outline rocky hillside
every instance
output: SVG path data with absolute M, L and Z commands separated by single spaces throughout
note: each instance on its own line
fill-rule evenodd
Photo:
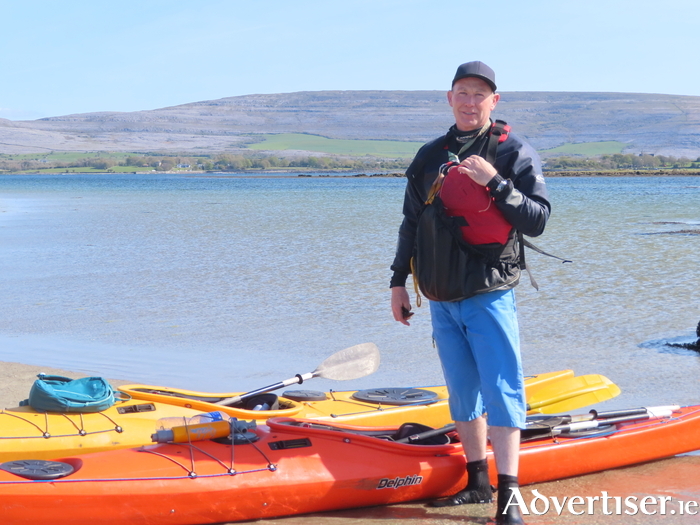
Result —
M 324 91 L 232 97 L 152 110 L 125 113 L 109 112 L 69 115 L 30 121 L 10 121 L 0 119 L 0 153 L 16 153 L 50 151 L 155 151 L 192 153 L 201 152 L 233 151 L 256 139 L 250 135 L 273 133 L 309 133 L 331 138 L 417 141 L 422 142 L 439 135 L 452 123 L 451 113 L 443 91 Z M 700 97 L 649 94 L 546 92 L 504 92 L 494 116 L 507 121 L 541 151 L 567 143 L 609 141 L 619 141 L 628 144 L 627 152 L 640 152 L 697 158 L 700 154 Z

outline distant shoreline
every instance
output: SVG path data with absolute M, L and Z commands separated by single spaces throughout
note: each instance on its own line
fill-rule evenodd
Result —
M 332 171 L 328 170 L 264 170 L 241 170 L 239 171 L 166 171 L 96 172 L 82 173 L 88 175 L 119 175 L 128 174 L 147 175 L 168 174 L 191 175 L 220 178 L 253 176 L 262 178 L 266 177 L 285 178 L 375 178 L 401 178 L 405 176 L 404 172 L 372 173 L 355 173 L 345 170 Z M 635 176 L 656 177 L 700 176 L 700 169 L 631 169 L 627 170 L 543 170 L 545 177 L 631 177 Z M 41 173 L 37 172 L 28 172 L 26 173 L 0 173 L 0 176 L 7 175 L 74 175 L 81 174 L 80 172 Z
M 548 177 L 625 177 L 634 176 L 657 177 L 680 176 L 700 176 L 700 170 L 696 169 L 662 170 L 609 170 L 608 171 L 596 170 L 585 171 L 581 170 L 551 170 L 553 171 L 544 170 L 544 175 Z M 404 173 L 389 173 L 385 174 L 378 174 L 368 175 L 366 174 L 348 175 L 354 177 L 403 177 Z
M 586 171 L 580 170 L 555 170 L 549 171 L 545 170 L 544 174 L 549 177 L 615 177 L 634 176 L 657 177 L 680 176 L 700 176 L 700 170 L 696 169 L 656 169 L 652 170 L 605 170 L 607 171 L 597 170 Z

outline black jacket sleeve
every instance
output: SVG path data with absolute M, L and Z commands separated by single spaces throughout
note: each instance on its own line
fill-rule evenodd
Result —
M 492 192 L 496 205 L 511 225 L 525 235 L 535 237 L 542 234 L 551 212 L 551 208 L 539 157 L 534 149 L 528 144 L 522 141 L 517 135 L 511 134 L 505 142 L 499 146 L 496 157 L 495 166 L 500 176 L 510 180 L 506 188 L 499 192 Z

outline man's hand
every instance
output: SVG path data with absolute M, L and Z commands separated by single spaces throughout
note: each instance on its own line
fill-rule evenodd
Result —
M 391 288 L 391 306 L 393 315 L 395 320 L 405 325 L 411 326 L 407 319 L 409 318 L 404 315 L 404 308 L 406 312 L 411 311 L 411 307 L 409 295 L 405 287 L 396 286 Z
M 473 155 L 463 160 L 458 167 L 459 172 L 467 175 L 479 185 L 484 186 L 497 174 L 497 170 L 483 158 L 477 155 Z

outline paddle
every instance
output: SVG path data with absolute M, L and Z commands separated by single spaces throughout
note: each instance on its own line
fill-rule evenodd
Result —
M 649 419 L 659 419 L 672 417 L 673 411 L 681 408 L 677 406 L 668 406 L 652 407 L 622 411 L 615 411 L 598 413 L 593 409 L 590 414 L 583 416 L 564 416 L 563 419 L 576 422 L 551 426 L 546 424 L 546 420 L 535 421 L 534 425 L 521 431 L 523 440 L 531 439 L 546 435 L 553 436 L 593 429 L 603 426 L 626 422 Z M 448 433 L 457 429 L 454 423 L 441 428 L 422 432 L 396 440 L 397 443 L 416 443 L 437 436 Z M 579 417 L 585 418 L 592 417 L 592 420 L 578 420 Z M 613 417 L 601 417 L 604 413 Z M 559 422 L 562 418 L 552 418 Z
M 620 394 L 620 389 L 606 377 L 598 374 L 592 374 L 562 379 L 535 393 L 528 401 L 527 409 L 528 413 L 554 414 L 567 412 L 608 400 Z
M 595 419 L 614 418 L 625 416 L 644 414 L 650 413 L 653 414 L 660 412 L 672 411 L 672 412 L 680 409 L 680 405 L 670 405 L 666 406 L 648 407 L 643 407 L 632 409 L 627 409 L 599 412 L 594 409 L 590 411 L 588 415 L 584 416 L 573 416 L 571 420 L 575 421 Z
M 620 388 L 602 375 L 593 374 L 583 376 L 563 378 L 544 388 L 531 397 L 527 406 L 527 411 L 545 414 L 555 414 L 565 410 L 573 410 L 616 397 L 620 392 Z M 409 443 L 450 432 L 457 428 L 452 424 L 441 428 L 412 436 L 408 436 L 396 441 L 402 443 Z
M 318 377 L 335 380 L 350 380 L 360 378 L 375 372 L 378 368 L 380 360 L 379 350 L 374 343 L 364 343 L 339 351 L 325 359 L 314 371 L 303 375 L 298 374 L 292 378 L 249 392 L 218 401 L 214 404 L 231 406 L 256 395 L 279 389 L 290 385 L 303 383 L 303 381 Z
M 584 431 L 626 422 L 653 419 L 660 419 L 672 417 L 674 410 L 679 410 L 679 405 L 668 406 L 649 407 L 619 411 L 603 412 L 599 413 L 593 410 L 587 415 L 579 416 L 564 416 L 565 424 L 560 424 L 560 418 L 555 418 L 557 425 L 546 424 L 548 420 L 537 421 L 521 432 L 524 440 L 536 438 L 542 435 L 553 436 Z

